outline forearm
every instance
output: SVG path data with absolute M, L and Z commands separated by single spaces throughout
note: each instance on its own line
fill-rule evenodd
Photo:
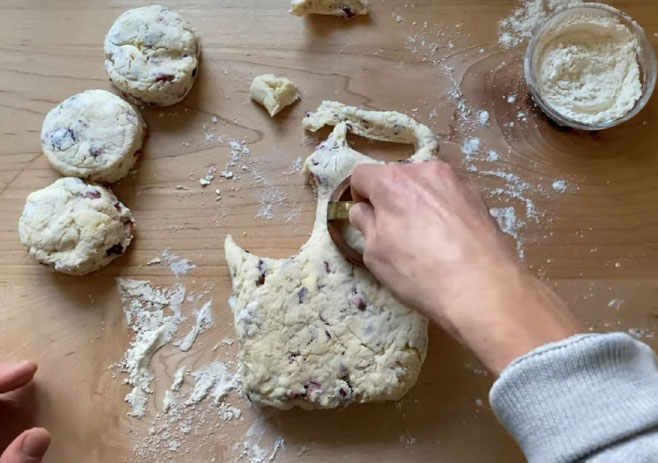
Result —
M 436 312 L 438 318 L 440 312 L 443 319 L 438 321 L 448 329 L 475 353 L 488 368 L 497 375 L 514 360 L 547 343 L 559 341 L 580 332 L 579 324 L 553 292 L 522 268 L 515 264 L 503 270 L 485 272 L 473 278 L 473 285 L 447 299 L 451 301 L 449 305 Z

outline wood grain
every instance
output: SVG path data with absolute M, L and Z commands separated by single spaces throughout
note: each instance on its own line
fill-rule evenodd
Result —
M 523 47 L 506 52 L 497 45 L 497 22 L 512 12 L 516 2 L 499 0 L 371 1 L 372 15 L 347 22 L 334 18 L 296 18 L 287 14 L 287 1 L 225 0 L 162 1 L 180 12 L 199 33 L 203 51 L 199 77 L 187 100 L 173 107 L 144 109 L 150 135 L 136 173 L 114 186 L 115 194 L 134 211 L 139 234 L 127 254 L 103 270 L 82 279 L 55 274 L 28 259 L 15 230 L 26 196 L 59 177 L 40 152 L 39 134 L 44 113 L 66 97 L 90 88 L 112 89 L 103 68 L 102 38 L 116 17 L 135 2 L 88 0 L 4 0 L 0 6 L 0 116 L 2 123 L 0 186 L 0 356 L 3 360 L 36 359 L 41 367 L 30 394 L 32 410 L 11 428 L 31 422 L 48 427 L 55 437 L 46 462 L 157 461 L 165 457 L 136 459 L 132 448 L 146 435 L 169 380 L 156 381 L 150 415 L 141 420 L 129 419 L 123 398 L 128 391 L 110 365 L 119 361 L 130 340 L 113 279 L 122 275 L 170 287 L 176 279 L 163 267 L 143 265 L 165 248 L 190 259 L 199 267 L 181 279 L 190 291 L 211 287 L 217 321 L 212 331 L 200 337 L 189 355 L 169 346 L 155 356 L 152 366 L 156 377 L 169 378 L 181 364 L 193 368 L 216 358 L 235 358 L 235 346 L 213 352 L 212 347 L 225 336 L 233 336 L 229 306 L 230 283 L 223 255 L 223 239 L 229 232 L 246 248 L 260 255 L 282 257 L 294 254 L 308 237 L 316 202 L 300 175 L 284 175 L 296 158 L 313 152 L 299 124 L 305 111 L 312 110 L 324 99 L 410 113 L 431 126 L 442 138 L 442 156 L 482 188 L 491 205 L 514 206 L 527 225 L 522 232 L 527 264 L 558 291 L 592 330 L 641 328 L 653 333 L 658 323 L 658 213 L 655 200 L 658 189 L 658 102 L 655 97 L 638 117 L 617 129 L 589 134 L 557 129 L 530 103 L 521 71 Z M 497 423 L 486 401 L 493 377 L 481 375 L 471 355 L 435 328 L 431 329 L 430 353 L 418 384 L 400 404 L 380 404 L 327 412 L 270 412 L 265 420 L 271 436 L 283 436 L 288 444 L 275 461 L 374 461 L 523 462 L 521 452 Z M 233 448 L 259 413 L 237 400 L 246 419 L 213 428 L 171 457 L 176 461 L 233 461 Z M 303 99 L 273 120 L 247 97 L 252 76 L 267 72 L 286 75 L 299 85 Z M 198 181 L 212 165 L 222 169 L 230 155 L 229 145 L 206 140 L 206 132 L 246 141 L 255 163 L 241 178 L 202 189 Z M 516 175 L 533 186 L 527 194 L 543 215 L 537 223 L 524 217 L 524 204 L 491 195 L 495 188 L 508 186 L 502 179 L 481 173 L 492 168 Z M 640 21 L 655 44 L 658 40 L 658 7 L 653 0 L 611 1 Z M 498 163 L 466 162 L 460 146 L 472 135 L 480 138 L 484 146 L 501 154 Z M 450 90 L 458 87 L 472 110 L 488 110 L 492 121 L 484 128 L 463 121 Z M 358 148 L 387 160 L 409 156 L 410 148 L 353 140 Z M 273 220 L 255 218 L 259 208 L 273 201 Z M 559 177 L 570 186 L 564 195 L 553 191 L 550 184 Z M 214 188 L 222 188 L 222 201 L 215 201 Z M 254 181 L 255 170 L 267 180 L 266 184 Z M 510 93 L 519 96 L 516 104 L 506 103 Z M 607 305 L 612 299 L 620 301 L 619 311 Z M 528 122 L 518 121 L 519 110 L 528 114 Z

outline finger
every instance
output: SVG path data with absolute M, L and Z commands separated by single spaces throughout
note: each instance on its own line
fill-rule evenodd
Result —
M 369 203 L 361 202 L 351 206 L 349 213 L 349 219 L 351 224 L 361 231 L 366 238 L 366 241 L 374 226 L 374 209 Z
M 50 444 L 51 438 L 47 430 L 40 428 L 33 428 L 24 432 L 15 439 L 7 448 L 0 458 L 0 463 L 40 463 Z
M 14 364 L 8 364 L 0 365 L 0 393 L 5 393 L 16 389 L 26 384 L 32 380 L 37 369 L 37 364 L 29 361 L 25 361 Z
M 373 193 L 379 174 L 377 171 L 383 168 L 383 166 L 368 164 L 357 165 L 352 174 L 350 182 L 352 189 L 353 197 L 356 196 L 355 200 L 362 201 L 369 199 Z

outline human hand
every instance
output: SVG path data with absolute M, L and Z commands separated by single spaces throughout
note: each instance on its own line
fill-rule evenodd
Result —
M 32 428 L 19 435 L 5 450 L 0 457 L 0 463 L 40 463 L 50 443 L 50 435 L 44 428 Z M 0 365 L 0 394 L 4 394 L 19 389 L 31 381 L 37 369 L 36 363 L 30 362 L 23 362 L 15 364 L 6 364 Z M 6 399 L 0 396 L 0 400 Z
M 471 187 L 459 180 L 452 168 L 446 162 L 435 162 L 401 165 L 361 165 L 356 168 L 351 179 L 352 193 L 358 203 L 350 210 L 350 222 L 365 235 L 364 262 L 374 275 L 399 301 L 423 313 L 470 347 L 493 372 L 499 373 L 513 360 L 541 345 L 568 337 L 578 331 L 578 324 L 556 296 L 521 266 L 480 196 Z

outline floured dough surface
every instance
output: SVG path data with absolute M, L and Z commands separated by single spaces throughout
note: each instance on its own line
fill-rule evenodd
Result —
M 326 226 L 326 212 L 331 191 L 359 164 L 378 162 L 350 148 L 345 137 L 349 131 L 376 138 L 415 144 L 417 153 L 411 158 L 412 163 L 435 157 L 438 145 L 435 137 L 416 138 L 414 134 L 432 132 L 412 119 L 399 113 L 367 111 L 326 101 L 318 111 L 303 121 L 306 128 L 317 130 L 321 124 L 337 125 L 332 133 L 305 162 L 305 170 L 318 195 L 316 218 L 311 236 L 298 255 L 287 259 L 272 259 L 256 256 L 242 250 L 229 235 L 224 246 L 231 275 L 234 294 L 230 302 L 234 314 L 236 331 L 240 345 L 241 377 L 245 391 L 253 402 L 282 409 L 298 406 L 304 408 L 333 408 L 350 404 L 400 399 L 415 383 L 426 354 L 427 340 L 427 321 L 423 316 L 401 305 L 374 278 L 366 269 L 355 267 L 344 259 L 332 242 Z M 325 118 L 327 108 L 340 113 L 340 117 Z M 352 122 L 348 121 L 351 113 L 360 115 Z
M 106 36 L 104 46 L 106 71 L 114 84 L 129 98 L 136 103 L 165 106 L 174 104 L 182 100 L 190 90 L 197 75 L 199 50 L 198 39 L 188 24 L 175 12 L 161 5 L 153 5 L 125 11 L 115 22 Z
M 126 176 L 135 163 L 144 138 L 146 125 L 138 112 L 128 103 L 119 97 L 104 90 L 89 90 L 70 97 L 49 112 L 44 121 L 41 134 L 42 149 L 55 169 L 65 175 L 79 177 L 100 182 L 113 182 Z
M 295 102 L 299 97 L 297 89 L 294 83 L 285 77 L 281 77 L 270 74 L 264 74 L 254 78 L 250 87 L 250 94 L 251 98 L 262 105 L 267 109 L 270 116 L 273 117 L 281 111 L 285 107 Z
M 41 263 L 53 266 L 55 270 L 74 275 L 81 275 L 100 269 L 125 252 L 133 237 L 134 221 L 130 210 L 124 205 L 107 189 L 94 183 L 87 183 L 78 178 L 66 177 L 57 180 L 46 188 L 33 192 L 28 197 L 19 224 L 19 234 L 21 242 L 28 248 L 29 254 Z
M 292 0 L 291 3 L 290 13 L 297 16 L 302 16 L 310 14 L 334 15 L 348 19 L 358 15 L 366 15 L 368 12 L 365 0 Z

